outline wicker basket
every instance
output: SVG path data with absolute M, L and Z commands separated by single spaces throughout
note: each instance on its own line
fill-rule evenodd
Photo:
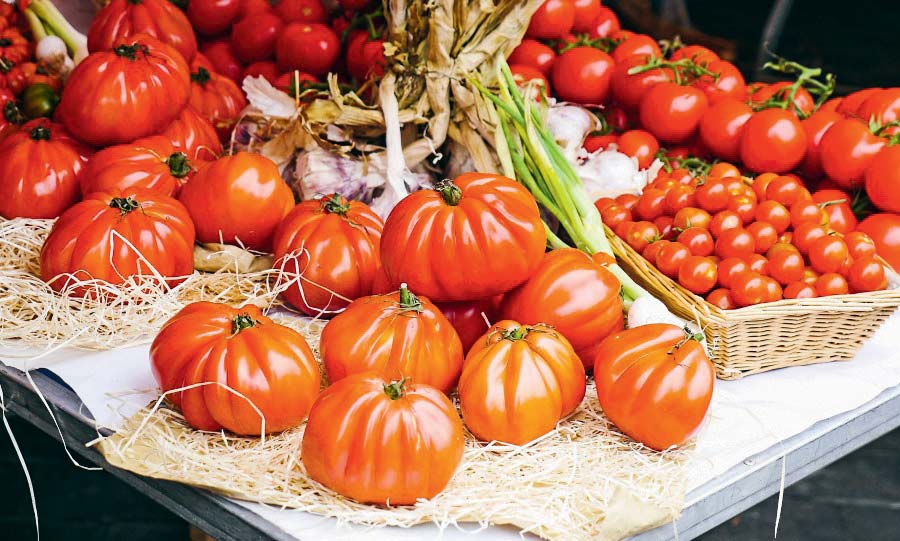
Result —
M 673 313 L 685 319 L 698 321 L 703 328 L 709 344 L 709 352 L 719 378 L 729 380 L 784 367 L 852 359 L 863 344 L 900 305 L 900 288 L 870 293 L 834 296 L 801 300 L 785 300 L 732 310 L 722 310 L 687 290 L 663 274 L 607 228 L 607 235 L 622 268 L 642 286 L 665 303 Z

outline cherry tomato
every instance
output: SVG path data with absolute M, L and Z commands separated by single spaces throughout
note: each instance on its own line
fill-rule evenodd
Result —
M 730 257 L 745 257 L 749 256 L 755 252 L 755 241 L 753 235 L 742 228 L 734 228 L 723 231 L 718 237 L 715 244 L 715 254 L 724 259 Z
M 752 109 L 742 101 L 729 97 L 725 97 L 720 99 L 706 111 L 700 121 L 699 130 L 700 140 L 713 155 L 719 158 L 731 161 L 737 161 L 740 157 L 740 144 L 743 127 L 753 114 Z
M 813 222 L 806 222 L 798 225 L 794 230 L 791 241 L 801 254 L 805 256 L 809 253 L 809 250 L 814 241 L 827 236 L 827 232 L 821 224 Z
M 827 225 L 827 216 L 818 204 L 811 200 L 796 201 L 790 208 L 791 222 L 793 228 L 796 229 L 800 224 L 809 222 L 821 225 Z
M 693 227 L 708 228 L 711 222 L 711 216 L 707 211 L 697 208 L 691 207 L 687 207 L 678 211 L 674 216 L 673 227 L 677 229 L 684 230 Z
M 652 56 L 660 57 L 662 54 L 657 42 L 651 37 L 645 34 L 636 34 L 626 38 L 624 42 L 619 43 L 614 50 L 612 56 L 617 63 L 622 62 L 633 55 Z
M 900 146 L 891 146 L 882 150 L 874 157 L 865 173 L 865 187 L 867 195 L 874 205 L 883 211 L 900 212 Z
M 680 168 L 676 168 L 669 173 L 669 177 L 676 181 L 677 184 L 695 186 L 695 179 L 688 170 Z
M 723 99 L 727 98 L 743 100 L 746 94 L 746 84 L 743 76 L 736 66 L 728 61 L 716 60 L 708 63 L 705 67 L 716 76 L 703 75 L 692 84 L 703 91 L 706 95 L 710 104 L 714 104 Z
M 641 100 L 650 88 L 662 82 L 669 82 L 675 77 L 671 69 L 655 68 L 641 73 L 629 74 L 629 70 L 638 66 L 645 65 L 650 57 L 634 55 L 616 63 L 611 79 L 611 86 L 612 94 L 616 102 L 624 108 L 630 111 L 638 110 Z
M 659 232 L 654 224 L 648 221 L 639 221 L 633 223 L 628 229 L 626 235 L 625 240 L 635 251 L 640 252 L 650 243 L 659 239 Z
M 710 292 L 706 299 L 707 302 L 721 309 L 726 310 L 737 308 L 737 305 L 729 289 L 719 288 Z M 719 270 L 721 271 L 721 266 Z
M 768 185 L 773 180 L 779 176 L 775 173 L 763 173 L 756 176 L 753 181 L 752 187 L 759 200 L 765 200 L 765 196 Z
M 627 208 L 615 203 L 600 210 L 603 223 L 613 230 L 620 224 L 624 222 L 629 222 L 633 220 L 631 212 Z
M 767 279 L 758 273 L 749 270 L 738 274 L 732 279 L 732 285 L 731 289 L 733 298 L 735 302 L 738 306 L 743 307 L 759 304 L 766 301 L 768 297 L 768 292 Z
M 717 269 L 715 264 L 709 258 L 693 255 L 687 258 L 680 267 L 678 274 L 678 280 L 681 285 L 690 291 L 696 294 L 705 294 L 715 287 L 717 279 Z
M 258 13 L 271 12 L 272 8 L 272 2 L 269 0 L 240 0 L 240 8 L 238 18 L 240 19 L 249 15 Z
M 708 107 L 708 101 L 702 91 L 692 87 L 682 86 L 668 82 L 663 82 L 651 87 L 645 94 L 640 102 L 639 113 L 641 124 L 661 141 L 668 143 L 682 143 L 690 139 L 697 130 L 701 119 Z
M 228 30 L 238 17 L 240 9 L 240 0 L 191 0 L 188 4 L 186 14 L 193 27 L 198 33 L 208 36 L 213 36 Z
M 749 195 L 737 195 L 732 197 L 729 202 L 728 210 L 732 211 L 739 215 L 744 225 L 748 224 L 754 220 L 757 205 L 755 195 Z
M 656 218 L 653 222 L 659 231 L 660 237 L 667 240 L 672 240 L 676 233 L 673 226 L 674 220 L 671 216 L 664 215 Z
M 801 170 L 806 178 L 817 178 L 821 176 L 823 172 L 821 162 L 820 147 L 823 136 L 833 124 L 841 120 L 844 117 L 836 112 L 819 110 L 800 122 L 807 136 L 807 150 L 801 165 Z
M 618 136 L 613 134 L 604 134 L 602 135 L 588 135 L 585 140 L 583 146 L 587 152 L 592 153 L 610 146 L 610 145 L 618 142 Z
M 621 205 L 630 210 L 633 211 L 639 200 L 639 196 L 632 194 L 623 194 L 616 197 L 616 202 Z
M 712 236 L 708 230 L 698 227 L 692 227 L 685 230 L 678 235 L 678 241 L 688 247 L 692 255 L 699 256 L 708 256 L 712 254 L 714 249 L 714 241 Z
M 237 58 L 243 62 L 248 63 L 270 59 L 275 51 L 276 42 L 284 32 L 285 26 L 281 19 L 273 13 L 266 12 L 247 15 L 238 21 L 232 26 L 231 39 L 232 48 Z
M 769 272 L 769 263 L 767 258 L 760 254 L 754 253 L 745 257 L 745 261 L 746 261 L 750 270 L 765 276 L 768 276 Z
M 647 245 L 641 253 L 641 254 L 645 259 L 654 264 L 656 260 L 657 256 L 661 249 L 671 242 L 667 240 L 661 239 L 653 242 Z
M 765 192 L 765 200 L 776 201 L 788 208 L 801 197 L 803 187 L 802 183 L 790 176 L 778 176 L 769 182 Z
M 230 41 L 226 40 L 216 40 L 209 43 L 202 47 L 201 52 L 213 66 L 215 72 L 239 83 L 243 72 L 243 68 L 240 62 L 236 57 Z
M 836 273 L 825 273 L 818 277 L 815 282 L 815 288 L 818 296 L 823 296 L 840 295 L 849 293 L 849 285 L 844 277 Z
M 601 0 L 572 0 L 575 12 L 574 23 L 572 31 L 579 34 L 585 34 L 589 32 L 591 28 L 591 24 L 596 17 L 602 13 Z
M 540 70 L 528 65 L 510 64 L 509 68 L 513 78 L 520 87 L 526 87 L 532 80 L 535 84 L 543 87 L 548 96 L 551 92 L 551 88 L 549 82 Z
M 616 14 L 612 10 L 605 6 L 601 6 L 597 14 L 592 20 L 589 27 L 588 32 L 589 37 L 593 39 L 610 37 L 621 29 L 620 22 Z
M 328 12 L 323 4 L 321 0 L 279 0 L 274 6 L 275 13 L 278 14 L 285 23 L 301 22 L 306 23 L 327 23 L 329 20 Z
M 887 213 L 872 214 L 860 223 L 856 230 L 866 233 L 874 241 L 879 255 L 883 258 L 895 269 L 900 269 L 900 215 Z
M 290 23 L 279 37 L 275 49 L 278 66 L 284 71 L 297 70 L 317 76 L 324 76 L 331 70 L 337 60 L 341 50 L 339 37 L 331 28 L 326 25 L 318 23 Z M 375 54 L 368 66 L 373 69 L 377 66 L 383 67 L 383 51 L 379 50 L 380 44 L 373 42 L 376 46 Z M 378 54 L 382 55 L 379 63 Z
M 667 213 L 673 216 L 682 209 L 695 206 L 696 198 L 694 194 L 695 190 L 692 186 L 686 185 L 678 185 L 671 188 L 668 192 L 665 199 L 665 209 Z
M 852 93 L 843 98 L 836 110 L 843 115 L 855 115 L 859 107 L 870 97 L 882 90 L 881 88 L 866 88 Z
M 594 204 L 597 209 L 602 212 L 605 208 L 613 204 L 616 204 L 616 200 L 612 198 L 608 197 L 602 197 L 595 200 Z
M 545 76 L 549 78 L 552 66 L 557 56 L 554 50 L 548 46 L 536 40 L 525 38 L 521 43 L 510 55 L 507 62 L 511 65 L 517 64 L 530 66 L 540 71 Z
M 828 220 L 829 228 L 833 231 L 844 234 L 851 232 L 857 227 L 858 222 L 850 204 L 852 200 L 848 194 L 840 190 L 828 189 L 820 189 L 812 195 L 812 200 L 821 205 L 825 205 L 822 208 Z
M 794 113 L 779 109 L 767 109 L 753 114 L 744 126 L 741 137 L 740 150 L 741 160 L 748 169 L 755 172 L 774 172 L 779 173 L 789 171 L 798 165 L 804 156 L 807 144 L 807 137 Z
M 656 138 L 648 132 L 643 130 L 630 130 L 620 135 L 618 141 L 619 151 L 627 155 L 638 159 L 638 164 L 640 169 L 645 169 L 649 167 L 653 161 L 659 149 L 659 144 Z
M 783 291 L 781 286 L 775 280 L 770 277 L 764 276 L 763 281 L 766 288 L 766 298 L 765 302 L 775 302 L 783 299 Z
M 525 35 L 530 38 L 550 40 L 563 38 L 567 34 L 571 32 L 575 21 L 576 10 L 571 0 L 546 0 L 542 5 L 533 15 Z
M 787 285 L 784 290 L 784 299 L 801 299 L 816 298 L 818 295 L 814 286 L 801 281 L 797 281 Z
M 750 94 L 751 101 L 759 107 L 763 107 L 766 102 L 770 100 L 775 100 L 783 102 L 787 102 L 792 91 L 792 83 L 786 81 L 782 81 L 767 85 Z M 815 101 L 809 92 L 804 87 L 799 87 L 795 92 L 793 100 L 794 107 L 805 115 L 811 114 L 815 108 Z
M 740 274 L 749 270 L 749 265 L 744 259 L 737 257 L 729 257 L 721 260 L 718 265 L 718 282 L 721 287 L 727 289 L 731 288 L 735 277 Z
M 714 52 L 708 48 L 698 45 L 688 45 L 678 49 L 671 54 L 671 60 L 676 61 L 684 59 L 692 59 L 695 63 L 706 66 L 712 62 L 720 60 L 719 56 Z
M 780 234 L 785 232 L 790 225 L 790 214 L 787 208 L 778 201 L 766 201 L 760 202 L 757 207 L 756 216 L 756 220 L 770 223 L 776 230 Z
M 731 229 L 738 229 L 742 227 L 742 219 L 736 212 L 728 210 L 723 210 L 714 215 L 709 225 L 709 229 L 713 236 L 717 238 L 721 236 L 724 231 Z
M 882 125 L 900 120 L 900 88 L 887 88 L 874 93 L 863 102 L 857 109 L 856 114 L 859 118 L 866 120 L 873 119 Z
M 778 234 L 774 226 L 766 222 L 757 221 L 747 225 L 746 229 L 753 235 L 756 249 L 756 253 L 765 253 L 777 242 Z
M 569 50 L 559 56 L 552 65 L 551 76 L 553 87 L 558 97 L 563 100 L 586 105 L 596 105 L 601 104 L 605 101 L 609 94 L 614 61 L 609 55 L 597 49 L 591 47 L 581 46 Z
M 657 255 L 655 263 L 657 267 L 662 273 L 671 278 L 676 278 L 684 262 L 692 255 L 689 249 L 679 242 L 672 242 L 661 248 Z
M 261 76 L 274 85 L 278 79 L 279 73 L 278 68 L 274 62 L 270 61 L 263 61 L 250 64 L 244 70 L 242 78 Z
M 813 241 L 809 246 L 808 251 L 808 255 L 812 268 L 821 273 L 834 273 L 839 271 L 849 255 L 849 251 L 845 242 L 841 238 L 826 235 Z
M 804 274 L 805 264 L 803 256 L 794 251 L 788 250 L 781 250 L 773 253 L 769 258 L 769 275 L 783 285 L 785 285 L 802 280 Z
M 836 122 L 826 131 L 821 140 L 820 147 L 821 164 L 825 174 L 842 188 L 853 189 L 862 185 L 865 172 L 874 158 L 886 144 L 886 140 L 876 136 L 870 132 L 867 124 L 860 120 L 852 118 L 848 118 Z
M 849 268 L 847 275 L 847 279 L 850 287 L 853 292 L 864 292 L 877 291 L 885 289 L 887 285 L 884 266 L 871 256 L 870 257 L 855 260 Z
M 847 245 L 850 256 L 855 259 L 861 259 L 875 256 L 877 251 L 874 241 L 866 233 L 859 231 L 854 231 L 844 235 L 844 240 Z
M 719 212 L 727 208 L 730 200 L 727 183 L 720 179 L 708 178 L 705 182 L 697 188 L 695 194 L 697 202 L 701 208 L 711 213 Z
M 665 210 L 666 192 L 663 190 L 655 188 L 648 188 L 643 191 L 634 209 L 635 216 L 643 220 L 651 221 L 663 214 Z

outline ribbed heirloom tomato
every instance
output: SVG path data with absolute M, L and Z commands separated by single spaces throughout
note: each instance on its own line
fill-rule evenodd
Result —
M 215 129 L 209 121 L 204 118 L 192 107 L 188 104 L 181 112 L 160 134 L 168 139 L 176 150 L 183 152 L 192 160 L 214 160 L 222 154 L 223 148 Z
M 175 119 L 188 102 L 190 91 L 190 75 L 188 67 L 181 55 L 174 49 L 147 35 L 138 35 L 116 42 L 115 48 L 89 55 L 71 72 L 56 113 L 64 126 L 82 141 L 97 146 L 128 143 L 140 138 L 158 133 Z
M 601 345 L 597 353 L 594 371 L 599 402 L 606 416 L 625 434 L 651 448 L 661 451 L 685 443 L 700 427 L 705 417 L 712 397 L 715 377 L 713 367 L 699 341 L 703 337 L 693 335 L 678 327 L 666 324 L 648 324 L 609 336 Z
M 389 280 L 395 287 L 405 282 L 413 291 L 439 302 L 487 298 L 507 291 L 527 280 L 535 271 L 545 250 L 546 236 L 535 199 L 522 186 L 513 180 L 499 175 L 480 173 L 465 173 L 452 182 L 441 182 L 435 189 L 414 192 L 400 201 L 387 218 L 381 243 L 382 261 Z
M 82 194 L 86 195 L 96 191 L 127 190 L 133 188 L 141 188 L 154 191 L 167 196 L 175 196 L 180 188 L 194 171 L 191 162 L 184 153 L 176 150 L 166 137 L 155 136 L 136 141 L 130 144 L 107 147 L 93 155 L 79 178 Z
M 326 325 L 321 337 L 320 350 L 323 363 L 332 383 L 350 375 L 363 372 L 376 372 L 393 380 L 408 379 L 415 383 L 426 384 L 446 392 L 452 391 L 459 377 L 463 362 L 462 344 L 455 330 L 437 307 L 426 298 L 416 296 L 403 284 L 398 292 L 358 299 Z
M 294 205 L 293 194 L 282 178 L 276 165 L 266 157 L 242 151 L 203 165 L 192 179 L 182 189 L 178 198 L 189 211 L 197 227 L 197 237 L 200 242 L 215 243 L 236 243 L 255 250 L 270 251 L 275 230 Z
M 217 431 L 223 428 L 238 435 L 259 436 L 264 428 L 266 433 L 279 432 L 298 425 L 305 419 L 320 390 L 319 370 L 312 351 L 303 336 L 290 328 L 277 324 L 262 314 L 258 307 L 251 305 L 235 308 L 225 304 L 198 301 L 183 308 L 164 325 L 150 347 L 150 359 L 154 376 L 164 392 L 175 391 L 167 398 L 182 411 L 188 424 L 200 430 Z
M 314 403 L 303 435 L 301 458 L 307 473 L 311 478 L 344 496 L 359 502 L 396 505 L 411 505 L 421 498 L 433 498 L 445 488 L 461 462 L 465 443 L 462 423 L 451 401 L 440 391 L 427 385 L 405 381 L 392 381 L 372 373 L 364 373 L 345 378 L 327 388 Z
M 145 190 L 133 189 L 127 191 L 107 192 L 95 192 L 62 214 L 41 249 L 41 278 L 58 291 L 68 288 L 71 280 L 100 280 L 114 284 L 120 284 L 134 276 L 141 276 L 146 280 L 156 281 L 156 275 L 161 276 L 170 285 L 175 285 L 193 272 L 193 248 L 195 237 L 194 227 L 187 212 L 182 205 L 172 198 Z M 81 287 L 69 293 L 80 296 L 93 293 L 86 287 Z
M 283 220 L 276 231 L 273 242 L 275 261 L 274 268 L 298 277 L 297 281 L 281 294 L 295 308 L 311 316 L 336 313 L 346 307 L 352 300 L 372 294 L 377 277 L 382 271 L 380 261 L 380 243 L 383 227 L 382 219 L 363 203 L 348 200 L 335 193 L 317 200 L 300 202 Z
M 197 42 L 192 26 L 186 15 L 171 2 L 167 0 L 112 0 L 94 16 L 88 34 L 88 49 L 92 53 L 111 49 L 125 39 L 129 39 L 139 34 L 146 34 L 158 39 L 175 48 L 188 63 L 192 60 L 197 51 Z
M 482 338 L 478 340 L 467 355 L 459 385 L 460 408 L 466 425 L 475 436 L 484 441 L 500 441 L 520 445 L 529 442 L 553 429 L 560 420 L 577 408 L 584 396 L 586 388 L 585 372 L 582 364 L 566 339 L 554 328 L 541 324 L 529 326 L 510 320 L 503 320 L 494 325 Z
M 513 319 L 528 324 L 544 323 L 552 326 L 569 341 L 587 368 L 591 367 L 595 349 L 606 336 L 623 328 L 624 323 L 622 299 L 619 295 L 620 284 L 612 273 L 592 260 L 590 256 L 576 249 L 566 248 L 551 251 L 543 256 L 535 273 L 528 281 L 504 296 L 500 310 L 500 318 Z
M 36 218 L 55 218 L 78 199 L 78 177 L 82 173 L 90 153 L 90 149 L 71 138 L 63 127 L 44 119 L 37 119 L 25 124 L 20 131 L 8 136 L 0 147 L 0 216 L 10 219 L 19 217 Z
M 247 105 L 247 101 L 243 92 L 233 81 L 219 74 L 212 72 L 198 64 L 196 58 L 191 75 L 191 94 L 189 102 L 194 109 L 208 120 L 216 128 L 221 136 L 226 139 L 240 114 Z M 203 58 L 198 55 L 198 59 Z

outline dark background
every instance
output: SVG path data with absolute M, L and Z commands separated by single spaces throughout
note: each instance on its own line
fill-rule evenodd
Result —
M 23 422 L 13 419 L 11 423 L 30 468 L 39 506 L 42 539 L 49 541 L 116 541 L 188 540 L 188 526 L 180 519 L 105 473 L 81 471 L 69 463 L 60 444 Z M 900 431 L 895 431 L 786 490 L 778 539 L 828 541 L 884 541 L 900 539 Z M 776 53 L 810 66 L 821 66 L 837 75 L 840 88 L 845 92 L 865 86 L 900 86 L 896 35 L 900 16 L 900 1 L 857 0 L 850 2 L 796 0 L 786 22 Z M 773 3 L 760 1 L 692 0 L 686 3 L 692 24 L 703 33 L 733 40 L 738 45 L 736 62 L 750 81 L 754 80 L 755 62 L 762 29 Z M 25 480 L 7 437 L 0 432 L 0 540 L 25 540 L 34 538 L 33 519 Z M 752 541 L 773 538 L 777 499 L 773 497 L 703 536 L 704 541 Z

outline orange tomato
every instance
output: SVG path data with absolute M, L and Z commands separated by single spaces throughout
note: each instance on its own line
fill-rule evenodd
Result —
M 141 139 L 130 144 L 108 147 L 96 153 L 88 162 L 83 174 L 79 176 L 82 193 L 86 195 L 96 191 L 127 190 L 131 188 L 147 189 L 168 196 L 175 196 L 182 185 L 194 171 L 191 162 L 183 152 L 176 151 L 167 138 L 158 136 Z

